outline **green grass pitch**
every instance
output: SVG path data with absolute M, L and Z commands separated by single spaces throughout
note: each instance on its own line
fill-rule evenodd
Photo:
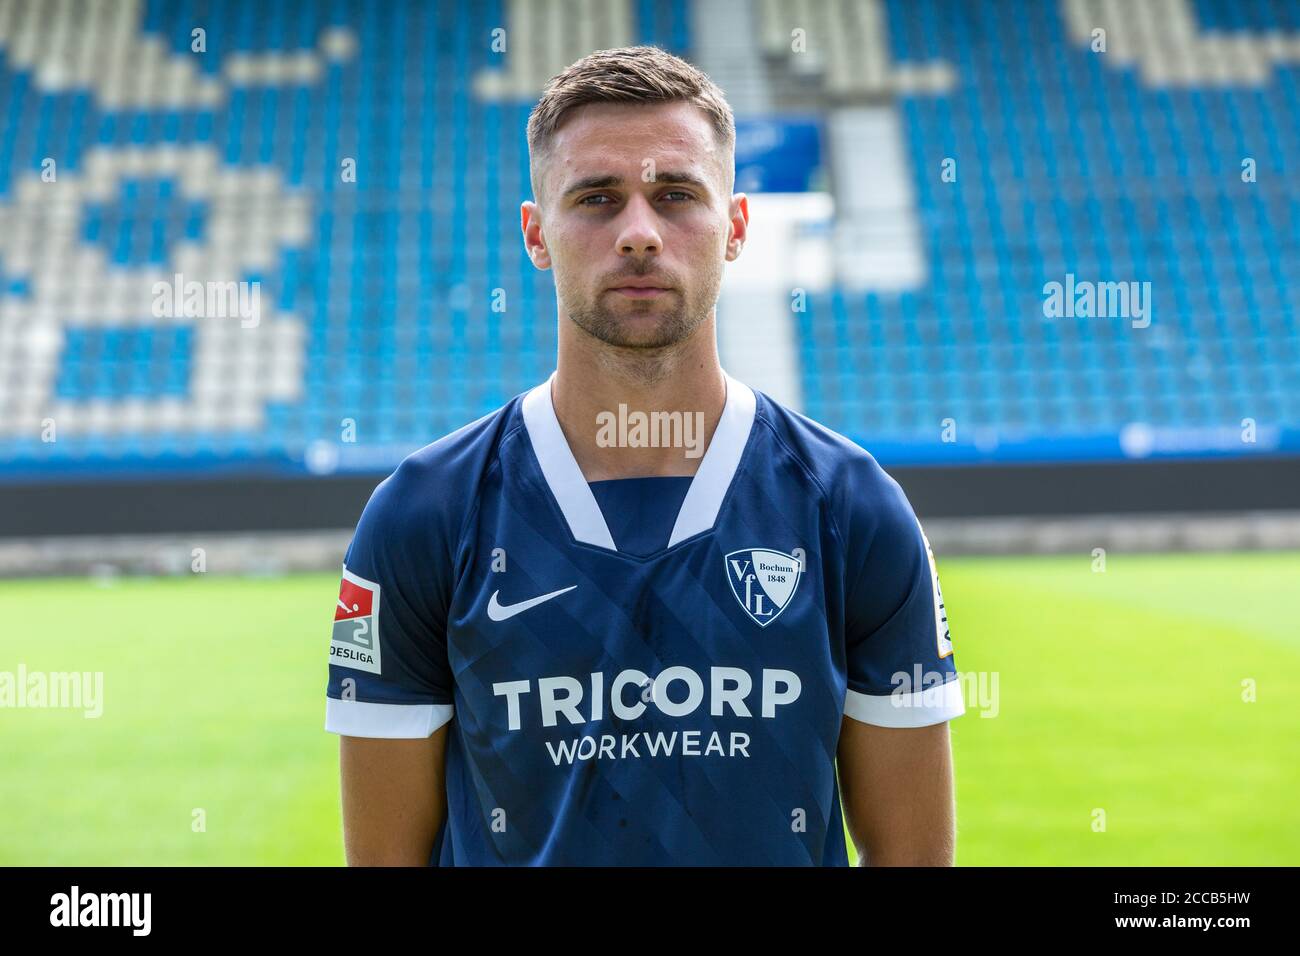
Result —
M 1091 556 L 946 560 L 940 564 L 959 666 L 967 683 L 968 714 L 952 724 L 958 791 L 959 865 L 1300 864 L 1300 823 L 1293 807 L 1300 788 L 1300 630 L 1292 604 L 1300 582 L 1300 554 L 1110 556 L 1104 573 L 1093 572 Z M 0 581 L 0 671 L 103 671 L 105 709 L 97 720 L 69 710 L 0 708 L 0 864 L 276 864 L 336 864 L 342 861 L 337 788 L 337 739 L 322 730 L 328 630 L 338 581 L 334 574 L 277 578 L 128 579 L 106 586 L 83 580 Z

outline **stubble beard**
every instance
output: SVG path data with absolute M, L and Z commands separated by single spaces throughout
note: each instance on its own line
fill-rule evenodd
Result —
M 717 300 L 721 282 L 721 266 L 710 269 L 710 274 L 702 276 L 697 293 L 693 296 L 677 287 L 668 293 L 677 301 L 666 311 L 657 300 L 631 301 L 629 307 L 614 309 L 606 306 L 607 297 L 618 294 L 599 290 L 590 298 L 579 296 L 561 295 L 568 315 L 578 328 L 594 339 L 619 351 L 641 352 L 648 358 L 652 353 L 669 351 L 692 338 L 710 316 Z M 649 329 L 643 323 L 644 316 L 658 314 L 658 321 Z

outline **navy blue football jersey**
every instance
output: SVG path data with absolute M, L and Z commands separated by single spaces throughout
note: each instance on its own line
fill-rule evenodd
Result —
M 446 817 L 431 863 L 446 865 L 845 865 L 848 861 L 834 761 L 843 717 L 881 726 L 910 728 L 949 720 L 965 711 L 930 544 L 901 489 L 862 448 L 728 377 L 725 409 L 694 477 L 670 483 L 630 521 L 601 509 L 619 506 L 610 482 L 586 483 L 555 416 L 549 380 L 493 413 L 410 455 L 369 499 L 347 552 L 330 647 L 326 730 L 359 737 L 426 737 L 447 723 Z

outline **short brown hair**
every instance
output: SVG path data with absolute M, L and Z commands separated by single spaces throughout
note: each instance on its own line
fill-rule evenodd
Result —
M 661 103 L 687 100 L 703 110 L 713 127 L 719 142 L 729 155 L 735 151 L 735 125 L 733 112 L 720 88 L 704 73 L 683 59 L 655 46 L 642 45 L 597 51 L 583 57 L 549 80 L 528 119 L 527 138 L 530 155 L 530 173 L 535 197 L 540 199 L 535 168 L 536 160 L 545 154 L 555 133 L 572 110 L 593 103 Z

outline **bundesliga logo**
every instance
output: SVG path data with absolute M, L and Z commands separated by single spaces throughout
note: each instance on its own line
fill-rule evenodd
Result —
M 770 549 L 746 549 L 730 552 L 725 558 L 728 579 L 734 595 L 744 610 L 755 622 L 764 627 L 771 623 L 790 603 L 801 575 L 801 563 L 791 555 Z
M 378 639 L 379 585 L 349 571 L 345 567 L 337 600 L 330 651 L 331 663 L 375 674 L 381 674 L 380 649 Z

